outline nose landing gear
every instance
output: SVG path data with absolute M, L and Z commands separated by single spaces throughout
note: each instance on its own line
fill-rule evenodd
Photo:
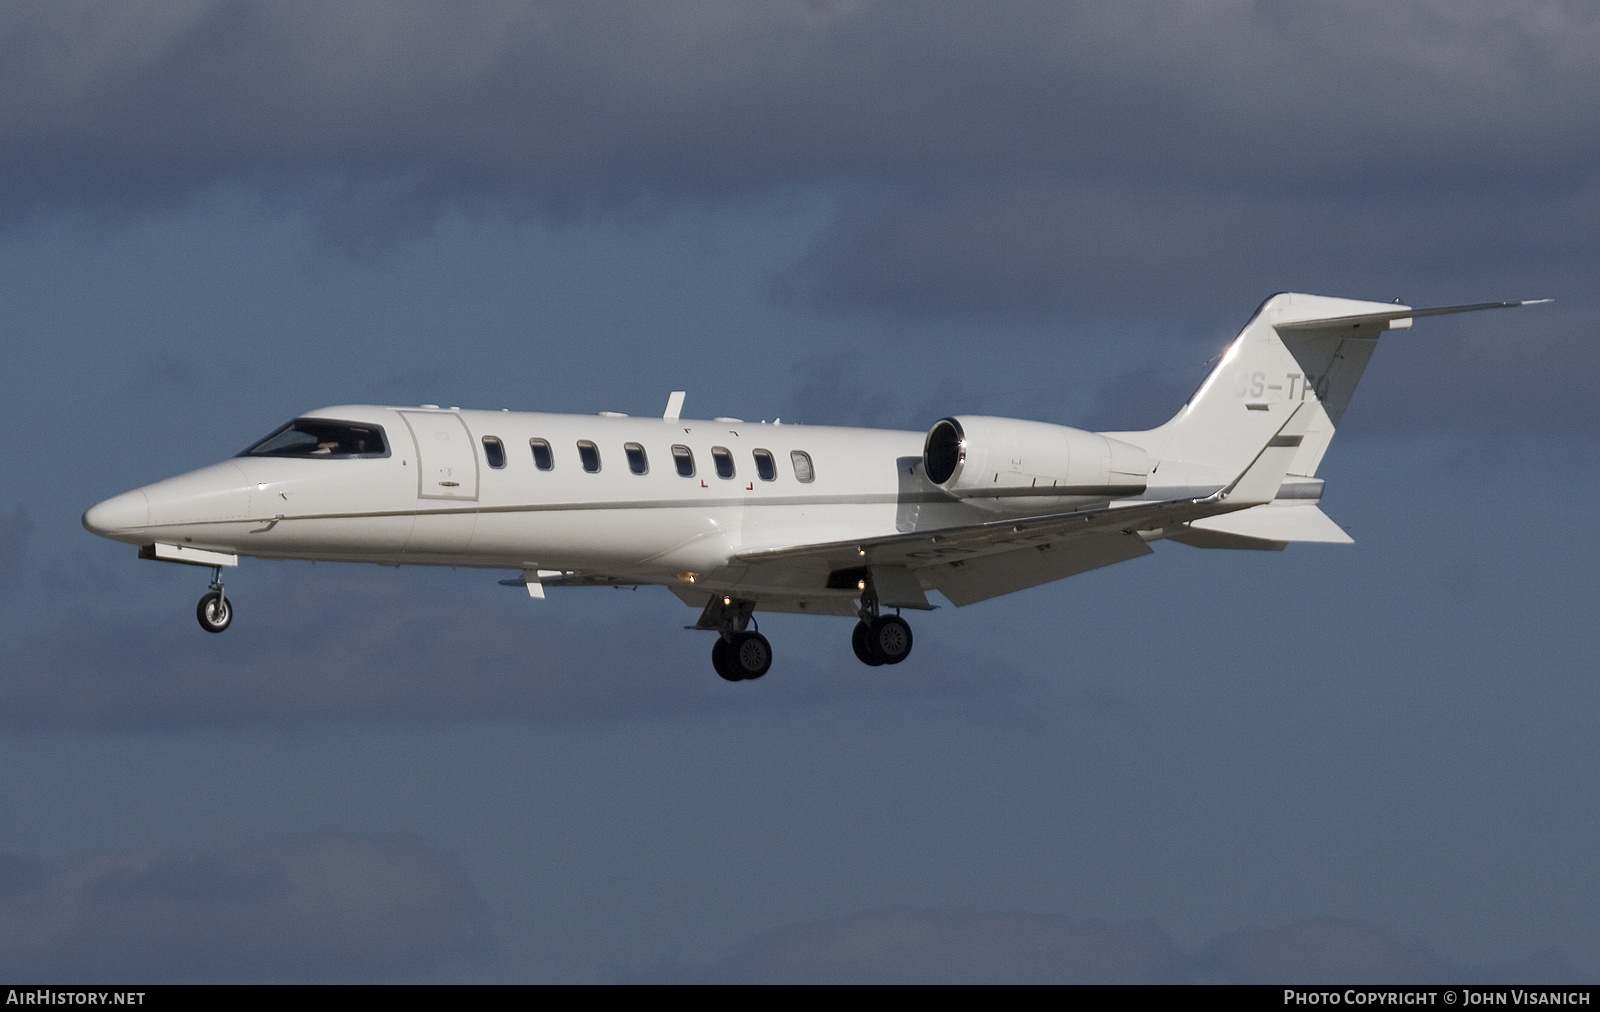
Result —
M 226 598 L 221 576 L 221 567 L 213 567 L 213 575 L 208 592 L 201 597 L 197 605 L 196 614 L 201 627 L 210 633 L 221 633 L 230 625 L 232 616 L 231 605 Z

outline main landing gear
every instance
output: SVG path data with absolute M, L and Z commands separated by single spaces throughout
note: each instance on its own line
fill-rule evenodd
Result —
M 730 682 L 758 679 L 770 669 L 773 651 L 768 640 L 751 628 L 755 602 L 736 598 L 718 596 L 708 602 L 694 628 L 718 632 L 712 651 L 712 664 L 719 676 Z M 852 632 L 852 647 L 859 660 L 870 666 L 898 664 L 908 657 L 914 643 L 910 625 L 897 614 L 880 614 L 878 601 L 869 584 L 864 587 L 858 614 L 859 620 Z
M 771 666 L 772 652 L 769 641 L 757 631 L 748 630 L 754 612 L 754 602 L 727 597 L 717 597 L 708 602 L 695 629 L 715 630 L 719 635 L 712 651 L 713 667 L 722 678 L 731 682 L 761 678 Z
M 232 615 L 230 602 L 226 598 L 221 576 L 221 567 L 213 567 L 210 588 L 199 600 L 196 611 L 198 621 L 202 628 L 211 633 L 220 633 L 227 629 L 231 622 Z
M 735 681 L 756 679 L 765 674 L 771 665 L 772 653 L 769 641 L 758 632 L 746 631 L 732 634 L 730 638 L 719 636 L 713 647 L 712 655 L 713 665 L 718 674 L 727 681 Z
M 898 664 L 908 656 L 914 643 L 910 625 L 897 615 L 880 615 L 876 597 L 868 587 L 862 598 L 858 622 L 852 632 L 851 640 L 854 653 L 865 665 L 874 666 Z

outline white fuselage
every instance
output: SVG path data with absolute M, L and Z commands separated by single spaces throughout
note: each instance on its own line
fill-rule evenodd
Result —
M 251 557 L 598 573 L 620 582 L 677 585 L 692 583 L 702 590 L 784 594 L 824 592 L 825 573 L 733 564 L 736 552 L 881 536 L 993 519 L 998 511 L 1069 507 L 1094 497 L 960 500 L 931 485 L 922 474 L 923 433 L 799 425 L 513 412 L 338 406 L 302 416 L 382 426 L 389 452 L 381 457 L 340 458 L 240 456 L 109 499 L 86 513 L 85 525 L 98 534 L 138 545 L 158 543 Z M 599 469 L 586 471 L 579 442 L 593 443 Z M 692 474 L 680 474 L 674 447 L 692 454 Z M 548 470 L 536 463 L 533 440 L 549 445 Z M 502 466 L 490 466 L 496 457 L 488 441 L 499 441 Z M 771 462 L 763 478 L 758 451 Z
M 1319 509 L 1323 483 L 1315 474 L 1381 333 L 1410 327 L 1413 318 L 1529 304 L 1509 302 L 1426 308 L 1281 292 L 1263 302 L 1189 401 L 1162 426 L 1139 432 L 1098 433 L 1031 420 L 955 414 L 917 432 L 679 419 L 683 392 L 674 392 L 661 419 L 369 406 L 331 407 L 293 419 L 235 458 L 101 502 L 83 516 L 90 532 L 140 546 L 141 557 L 216 568 L 195 613 L 204 630 L 221 633 L 233 617 L 220 572 L 241 557 L 515 569 L 533 598 L 550 586 L 662 584 L 702 613 L 694 628 L 718 632 L 712 666 L 730 682 L 760 678 L 771 663 L 770 643 L 749 626 L 754 609 L 855 617 L 852 649 L 866 665 L 898 664 L 909 654 L 913 635 L 899 610 L 930 610 L 929 590 L 961 607 L 1150 554 L 1149 542 L 1169 540 L 1204 549 L 1281 550 L 1292 542 L 1348 543 L 1351 539 Z

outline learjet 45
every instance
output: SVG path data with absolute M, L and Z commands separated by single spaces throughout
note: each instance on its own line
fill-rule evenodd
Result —
M 242 557 L 510 569 L 534 599 L 561 587 L 663 585 L 700 613 L 694 628 L 714 632 L 713 667 L 730 682 L 760 678 L 772 663 L 771 645 L 752 624 L 756 611 L 853 617 L 852 647 L 866 665 L 899 664 L 912 650 L 912 632 L 901 611 L 931 609 L 930 590 L 959 607 L 1152 553 L 1151 542 L 1170 540 L 1198 548 L 1280 550 L 1292 542 L 1348 543 L 1352 540 L 1321 511 L 1320 463 L 1382 332 L 1410 327 L 1414 318 L 1532 304 L 1507 302 L 1430 308 L 1283 293 L 1263 303 L 1188 402 L 1165 424 L 1146 431 L 1094 432 L 1032 420 L 964 415 L 939 419 L 926 433 L 680 417 L 684 394 L 674 391 L 662 418 L 355 405 L 330 407 L 295 418 L 234 458 L 114 497 L 88 509 L 82 523 L 94 534 L 139 546 L 139 557 L 212 568 L 212 581 L 196 610 L 202 628 L 221 633 L 233 617 L 220 574 Z

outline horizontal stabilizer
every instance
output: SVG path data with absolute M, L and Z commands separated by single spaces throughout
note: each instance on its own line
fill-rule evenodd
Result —
M 1267 541 L 1340 544 L 1353 543 L 1353 539 L 1314 504 L 1295 503 L 1290 505 L 1266 504 L 1231 513 L 1195 520 L 1189 526 L 1196 529 Z
M 1552 302 L 1552 299 L 1493 302 L 1417 309 L 1397 305 L 1393 311 L 1359 314 L 1277 323 L 1274 327 L 1280 331 L 1294 331 L 1317 330 L 1343 326 L 1358 327 L 1382 324 L 1399 324 L 1389 329 L 1405 329 L 1412 318 L 1446 315 L 1492 309 L 1511 308 Z

